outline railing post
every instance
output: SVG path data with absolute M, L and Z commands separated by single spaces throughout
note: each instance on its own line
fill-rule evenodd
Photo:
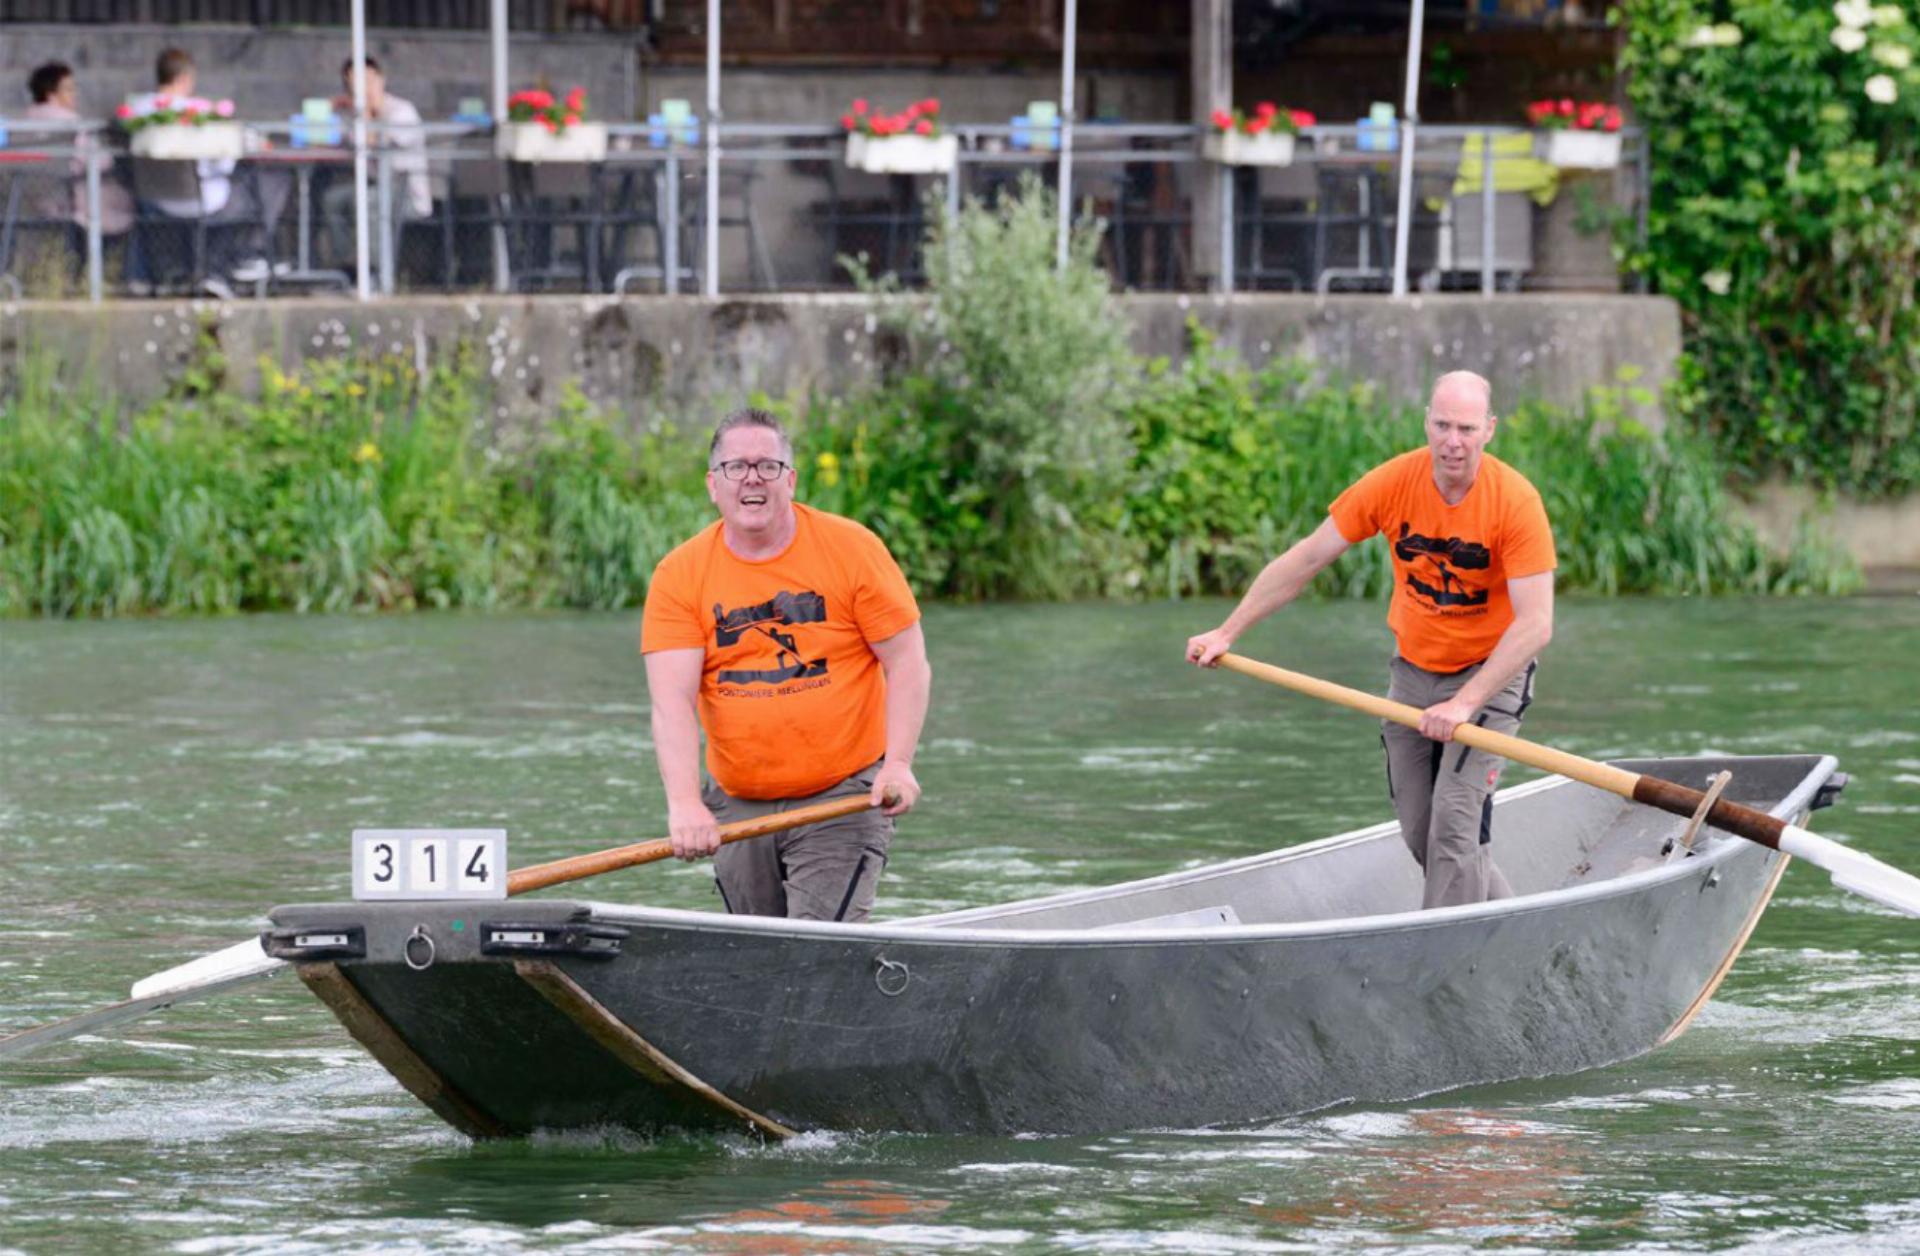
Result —
M 1218 175 L 1219 201 L 1218 205 L 1220 273 L 1217 282 L 1217 290 L 1225 295 L 1235 292 L 1235 251 L 1236 219 L 1234 202 L 1235 188 L 1235 167 L 1216 162 L 1219 166 Z
M 666 160 L 666 186 L 664 190 L 666 227 L 662 244 L 662 255 L 664 274 L 663 291 L 670 295 L 677 294 L 679 285 L 681 216 L 680 197 L 681 171 L 677 148 L 670 146 Z M 677 140 L 670 138 L 670 144 L 677 144 Z
M 1490 130 L 1481 133 L 1483 147 L 1481 205 L 1482 216 L 1481 233 L 1481 292 L 1484 298 L 1492 296 L 1495 288 L 1495 274 L 1494 251 L 1496 236 L 1494 221 L 1496 209 L 1494 151 L 1494 136 Z
M 84 153 L 87 266 L 89 300 L 94 303 L 102 302 L 104 293 L 103 250 L 101 219 L 101 178 L 99 162 L 103 154 L 95 144 L 89 143 Z M 76 132 L 76 141 L 81 137 Z
M 382 295 L 392 295 L 395 285 L 394 231 L 391 152 L 383 147 L 377 157 L 377 203 L 378 259 L 380 288 Z

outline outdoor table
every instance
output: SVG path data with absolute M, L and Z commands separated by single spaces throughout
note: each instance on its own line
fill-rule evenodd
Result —
M 354 278 L 345 271 L 335 269 L 314 269 L 311 258 L 311 183 L 315 168 L 322 165 L 333 166 L 353 163 L 353 150 L 342 147 L 262 148 L 247 155 L 247 161 L 274 168 L 291 168 L 296 182 L 297 220 L 296 265 L 290 273 L 274 278 L 297 283 L 337 283 L 350 288 Z

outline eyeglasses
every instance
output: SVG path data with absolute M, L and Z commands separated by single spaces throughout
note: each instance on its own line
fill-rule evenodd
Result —
M 768 459 L 754 461 L 737 459 L 716 463 L 713 468 L 729 481 L 743 481 L 750 469 L 763 481 L 772 481 L 791 468 L 791 464 L 780 460 Z

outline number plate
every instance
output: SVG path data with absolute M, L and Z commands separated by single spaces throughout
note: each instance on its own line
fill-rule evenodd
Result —
M 352 844 L 353 896 L 355 900 L 500 899 L 507 897 L 506 831 L 495 829 L 355 829 Z

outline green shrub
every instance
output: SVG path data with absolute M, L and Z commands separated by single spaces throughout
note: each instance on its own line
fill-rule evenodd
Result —
M 1870 495 L 1893 495 L 1920 487 L 1920 34 L 1902 5 L 1840 6 L 1825 0 L 1627 0 L 1624 64 L 1637 119 L 1650 135 L 1652 180 L 1646 249 L 1632 259 L 1683 311 L 1687 351 L 1677 408 L 1730 460 L 1754 475 L 1773 471 Z M 1689 46 L 1691 32 L 1730 17 L 1742 37 L 1732 45 Z M 1898 94 L 1885 104 L 1868 96 L 1869 84 Z
M 1129 455 L 1125 407 L 1139 370 L 1105 272 L 1097 265 L 1098 228 L 1076 230 L 1065 268 L 1057 267 L 1056 201 L 1032 175 L 992 206 L 973 200 L 952 217 L 934 200 L 926 242 L 927 295 L 906 298 L 881 285 L 865 285 L 883 298 L 883 318 L 905 338 L 915 377 L 854 403 L 824 426 L 847 439 L 843 450 L 830 434 L 815 451 L 848 457 L 859 432 L 879 434 L 940 471 L 903 484 L 881 470 L 891 510 L 934 510 L 952 539 L 939 563 L 922 565 L 937 593 L 957 598 L 1061 598 L 1110 592 L 1130 558 L 1115 551 L 1117 508 Z

